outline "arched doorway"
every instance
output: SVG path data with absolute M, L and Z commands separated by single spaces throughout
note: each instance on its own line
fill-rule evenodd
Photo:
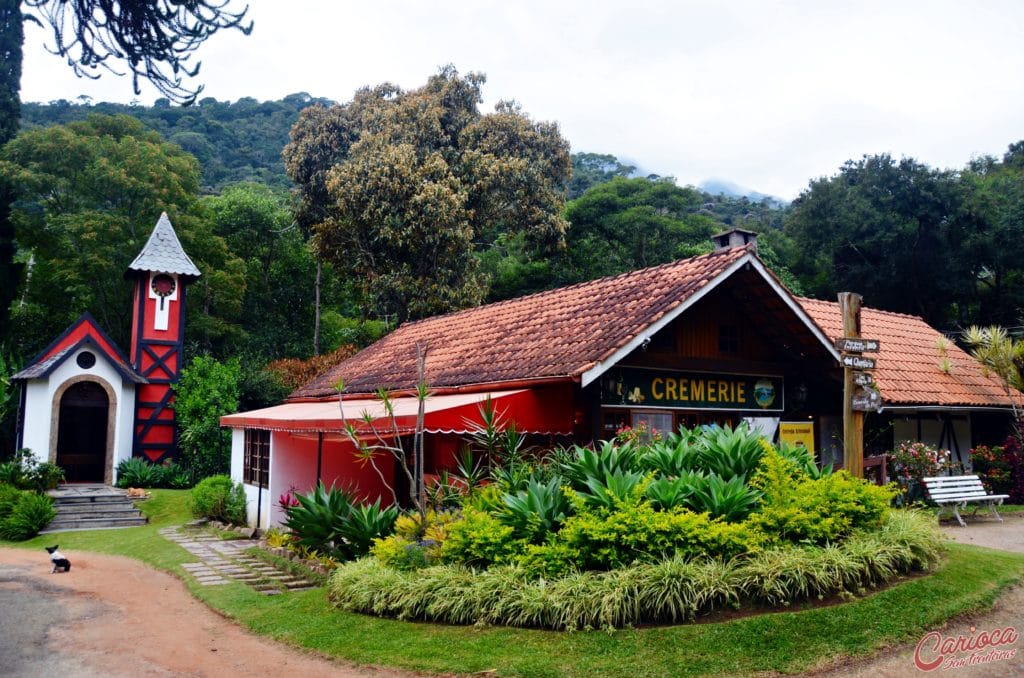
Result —
M 109 398 L 101 385 L 91 381 L 81 381 L 70 386 L 60 398 L 56 464 L 65 470 L 65 482 L 104 482 L 107 445 Z

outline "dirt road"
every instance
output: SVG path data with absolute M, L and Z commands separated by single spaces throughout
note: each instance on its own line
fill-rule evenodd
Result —
M 51 574 L 46 553 L 0 548 L 0 674 L 8 677 L 71 676 L 77 678 L 165 676 L 292 676 L 315 677 L 408 675 L 386 670 L 360 667 L 309 655 L 247 632 L 194 599 L 178 579 L 127 558 L 84 553 L 66 554 L 74 560 L 71 574 Z

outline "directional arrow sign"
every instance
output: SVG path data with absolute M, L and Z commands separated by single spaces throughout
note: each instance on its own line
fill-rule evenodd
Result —
M 875 339 L 853 338 L 848 337 L 836 339 L 835 344 L 836 348 L 841 351 L 856 353 L 861 353 L 865 352 L 872 353 L 877 353 L 880 349 L 880 344 L 879 340 Z
M 874 378 L 871 374 L 864 372 L 854 372 L 853 379 L 855 384 L 859 386 L 870 386 L 874 382 Z
M 843 355 L 841 358 L 842 367 L 861 370 L 874 369 L 876 365 L 876 361 L 874 359 L 863 357 L 859 355 Z

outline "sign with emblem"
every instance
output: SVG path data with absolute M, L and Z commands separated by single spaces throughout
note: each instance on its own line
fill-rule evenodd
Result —
M 880 342 L 876 339 L 870 339 L 847 337 L 835 339 L 835 346 L 837 350 L 846 352 L 857 353 L 877 353 L 880 349 Z
M 779 412 L 784 410 L 784 382 L 781 376 L 682 372 L 654 369 L 626 367 L 606 373 L 602 381 L 602 404 L 608 406 L 641 407 L 676 409 L 754 411 Z

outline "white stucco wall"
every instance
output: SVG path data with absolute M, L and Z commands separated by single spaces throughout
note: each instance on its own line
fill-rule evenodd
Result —
M 244 472 L 244 429 L 236 428 L 232 430 L 230 474 L 233 482 L 241 483 L 245 492 L 247 503 L 247 521 L 249 525 L 265 529 L 275 523 L 271 522 L 272 493 L 269 488 L 273 488 L 274 478 L 274 457 L 275 433 L 271 435 L 269 478 L 268 483 L 269 487 L 262 490 L 262 506 L 259 510 L 259 525 L 257 525 L 257 506 L 260 499 L 260 488 L 243 482 Z
M 56 424 L 55 408 L 59 408 L 59 402 L 54 401 L 58 392 L 73 379 L 84 377 L 88 380 L 98 382 L 115 394 L 111 404 L 114 408 L 113 453 L 112 471 L 115 475 L 118 462 L 131 456 L 132 434 L 135 400 L 134 384 L 123 381 L 120 373 L 110 364 L 102 353 L 90 347 L 84 347 L 70 356 L 45 379 L 27 381 L 23 435 L 23 446 L 30 449 L 39 461 L 55 461 L 50 456 L 56 445 L 57 428 L 51 429 L 51 424 Z M 96 363 L 90 368 L 84 369 L 77 364 L 77 356 L 84 351 L 91 351 L 96 357 Z

